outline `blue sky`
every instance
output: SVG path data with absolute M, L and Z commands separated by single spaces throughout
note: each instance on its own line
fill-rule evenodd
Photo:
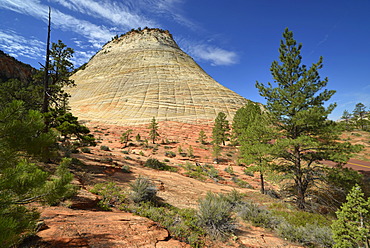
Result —
M 351 112 L 357 102 L 361 102 L 370 108 L 370 0 L 207 0 L 0 0 L 0 49 L 22 61 L 39 69 L 39 62 L 43 63 L 46 35 L 48 6 L 52 7 L 52 27 L 51 40 L 56 43 L 59 38 L 70 47 L 75 49 L 74 63 L 78 66 L 85 62 L 116 34 L 120 35 L 134 28 L 147 26 L 152 28 L 156 27 L 169 30 L 181 48 L 195 59 L 198 64 L 217 81 L 248 99 L 265 103 L 254 86 L 256 81 L 264 83 L 273 82 L 270 72 L 271 61 L 278 59 L 278 50 L 283 31 L 287 27 L 293 31 L 295 39 L 303 45 L 302 51 L 303 63 L 309 66 L 317 61 L 320 56 L 324 56 L 324 68 L 319 71 L 322 78 L 329 77 L 328 88 L 338 91 L 329 102 L 336 102 L 338 106 L 329 117 L 334 120 L 338 119 L 345 109 Z

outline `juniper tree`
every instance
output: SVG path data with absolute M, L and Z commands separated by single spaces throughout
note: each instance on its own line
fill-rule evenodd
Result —
M 228 133 L 230 129 L 228 120 L 226 118 L 226 114 L 222 112 L 219 112 L 215 120 L 214 126 L 212 131 L 212 135 L 213 143 L 218 145 L 223 144 L 224 146 L 226 141 L 227 141 L 229 134 L 230 133 Z
M 332 227 L 333 233 L 333 238 L 335 242 L 334 247 L 338 248 L 357 247 L 370 247 L 370 198 L 366 201 L 363 193 L 359 185 L 355 185 L 352 189 L 347 196 L 346 199 L 347 200 L 336 213 L 337 217 L 337 220 L 333 221 Z
M 328 120 L 328 116 L 337 105 L 331 104 L 324 108 L 324 103 L 331 98 L 335 91 L 325 89 L 329 79 L 321 79 L 318 70 L 324 66 L 322 57 L 309 68 L 302 64 L 301 48 L 303 44 L 297 44 L 293 37 L 293 32 L 285 29 L 279 50 L 280 54 L 279 58 L 280 62 L 274 61 L 270 68 L 274 81 L 274 85 L 270 83 L 266 85 L 257 82 L 256 86 L 261 94 L 267 101 L 267 108 L 277 129 L 278 136 L 275 141 L 273 155 L 279 158 L 280 163 L 277 168 L 280 172 L 290 175 L 293 181 L 297 206 L 302 209 L 306 207 L 306 198 L 310 188 L 314 186 L 316 181 L 321 179 L 321 175 L 323 175 L 322 166 L 318 166 L 321 160 L 329 160 L 343 164 L 349 159 L 349 155 L 359 147 L 352 146 L 347 142 L 341 143 L 337 142 L 340 129 L 335 122 Z

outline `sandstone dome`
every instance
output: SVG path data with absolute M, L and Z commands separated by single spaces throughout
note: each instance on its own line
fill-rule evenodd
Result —
M 248 100 L 220 84 L 213 79 L 188 55 L 180 49 L 168 31 L 146 28 L 142 30 L 133 30 L 119 37 L 115 37 L 112 41 L 108 43 L 82 68 L 70 77 L 75 81 L 76 86 L 67 91 L 71 94 L 70 103 L 73 114 L 78 116 L 80 120 L 122 125 L 149 123 L 154 116 L 158 121 L 176 121 L 190 123 L 200 123 L 213 121 L 219 112 L 224 112 L 230 120 L 238 109 L 246 104 Z

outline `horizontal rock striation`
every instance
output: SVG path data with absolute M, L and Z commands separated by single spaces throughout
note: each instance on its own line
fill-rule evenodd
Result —
M 169 32 L 156 29 L 145 29 L 140 31 L 134 30 L 106 44 L 89 62 L 85 67 L 77 72 L 71 77 L 75 82 L 77 86 L 69 90 L 71 96 L 70 103 L 73 113 L 82 120 L 103 122 L 113 124 L 138 124 L 149 123 L 150 119 L 154 117 L 160 121 L 169 120 L 190 123 L 196 123 L 214 120 L 219 112 L 225 112 L 231 120 L 236 110 L 247 103 L 246 99 L 218 83 L 213 79 L 189 56 L 180 49 Z

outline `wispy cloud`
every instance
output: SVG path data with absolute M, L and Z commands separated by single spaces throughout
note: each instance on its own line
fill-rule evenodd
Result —
M 43 54 L 45 49 L 45 43 L 42 42 L 33 37 L 29 37 L 29 38 L 22 36 L 11 30 L 5 30 L 5 32 L 0 30 L 0 50 L 2 50 L 14 57 L 18 57 L 23 56 L 32 59 L 41 59 L 40 54 Z
M 52 25 L 55 25 L 56 27 L 65 31 L 71 31 L 77 33 L 86 37 L 92 44 L 96 44 L 97 47 L 99 47 L 105 42 L 109 40 L 114 34 L 107 28 L 103 26 L 99 26 L 87 21 L 78 19 L 70 15 L 63 13 L 59 10 L 53 9 L 52 12 Z M 47 21 L 48 11 L 48 6 L 42 4 L 37 0 L 0 0 L 0 7 L 16 12 L 31 16 L 35 18 L 40 20 Z
M 202 43 L 189 41 L 184 39 L 180 39 L 179 42 L 180 46 L 195 59 L 211 63 L 212 66 L 229 65 L 237 64 L 239 61 L 239 56 L 235 52 L 224 49 L 213 45 L 209 45 L 208 43 Z
M 101 1 L 87 0 L 48 0 L 57 3 L 71 10 L 84 14 L 91 16 L 89 17 L 99 18 L 108 23 L 120 27 L 127 29 L 131 28 L 135 28 L 141 26 L 154 26 L 157 24 L 155 22 L 140 15 L 140 11 L 137 9 L 131 9 L 127 6 L 119 2 L 114 2 L 105 0 Z

